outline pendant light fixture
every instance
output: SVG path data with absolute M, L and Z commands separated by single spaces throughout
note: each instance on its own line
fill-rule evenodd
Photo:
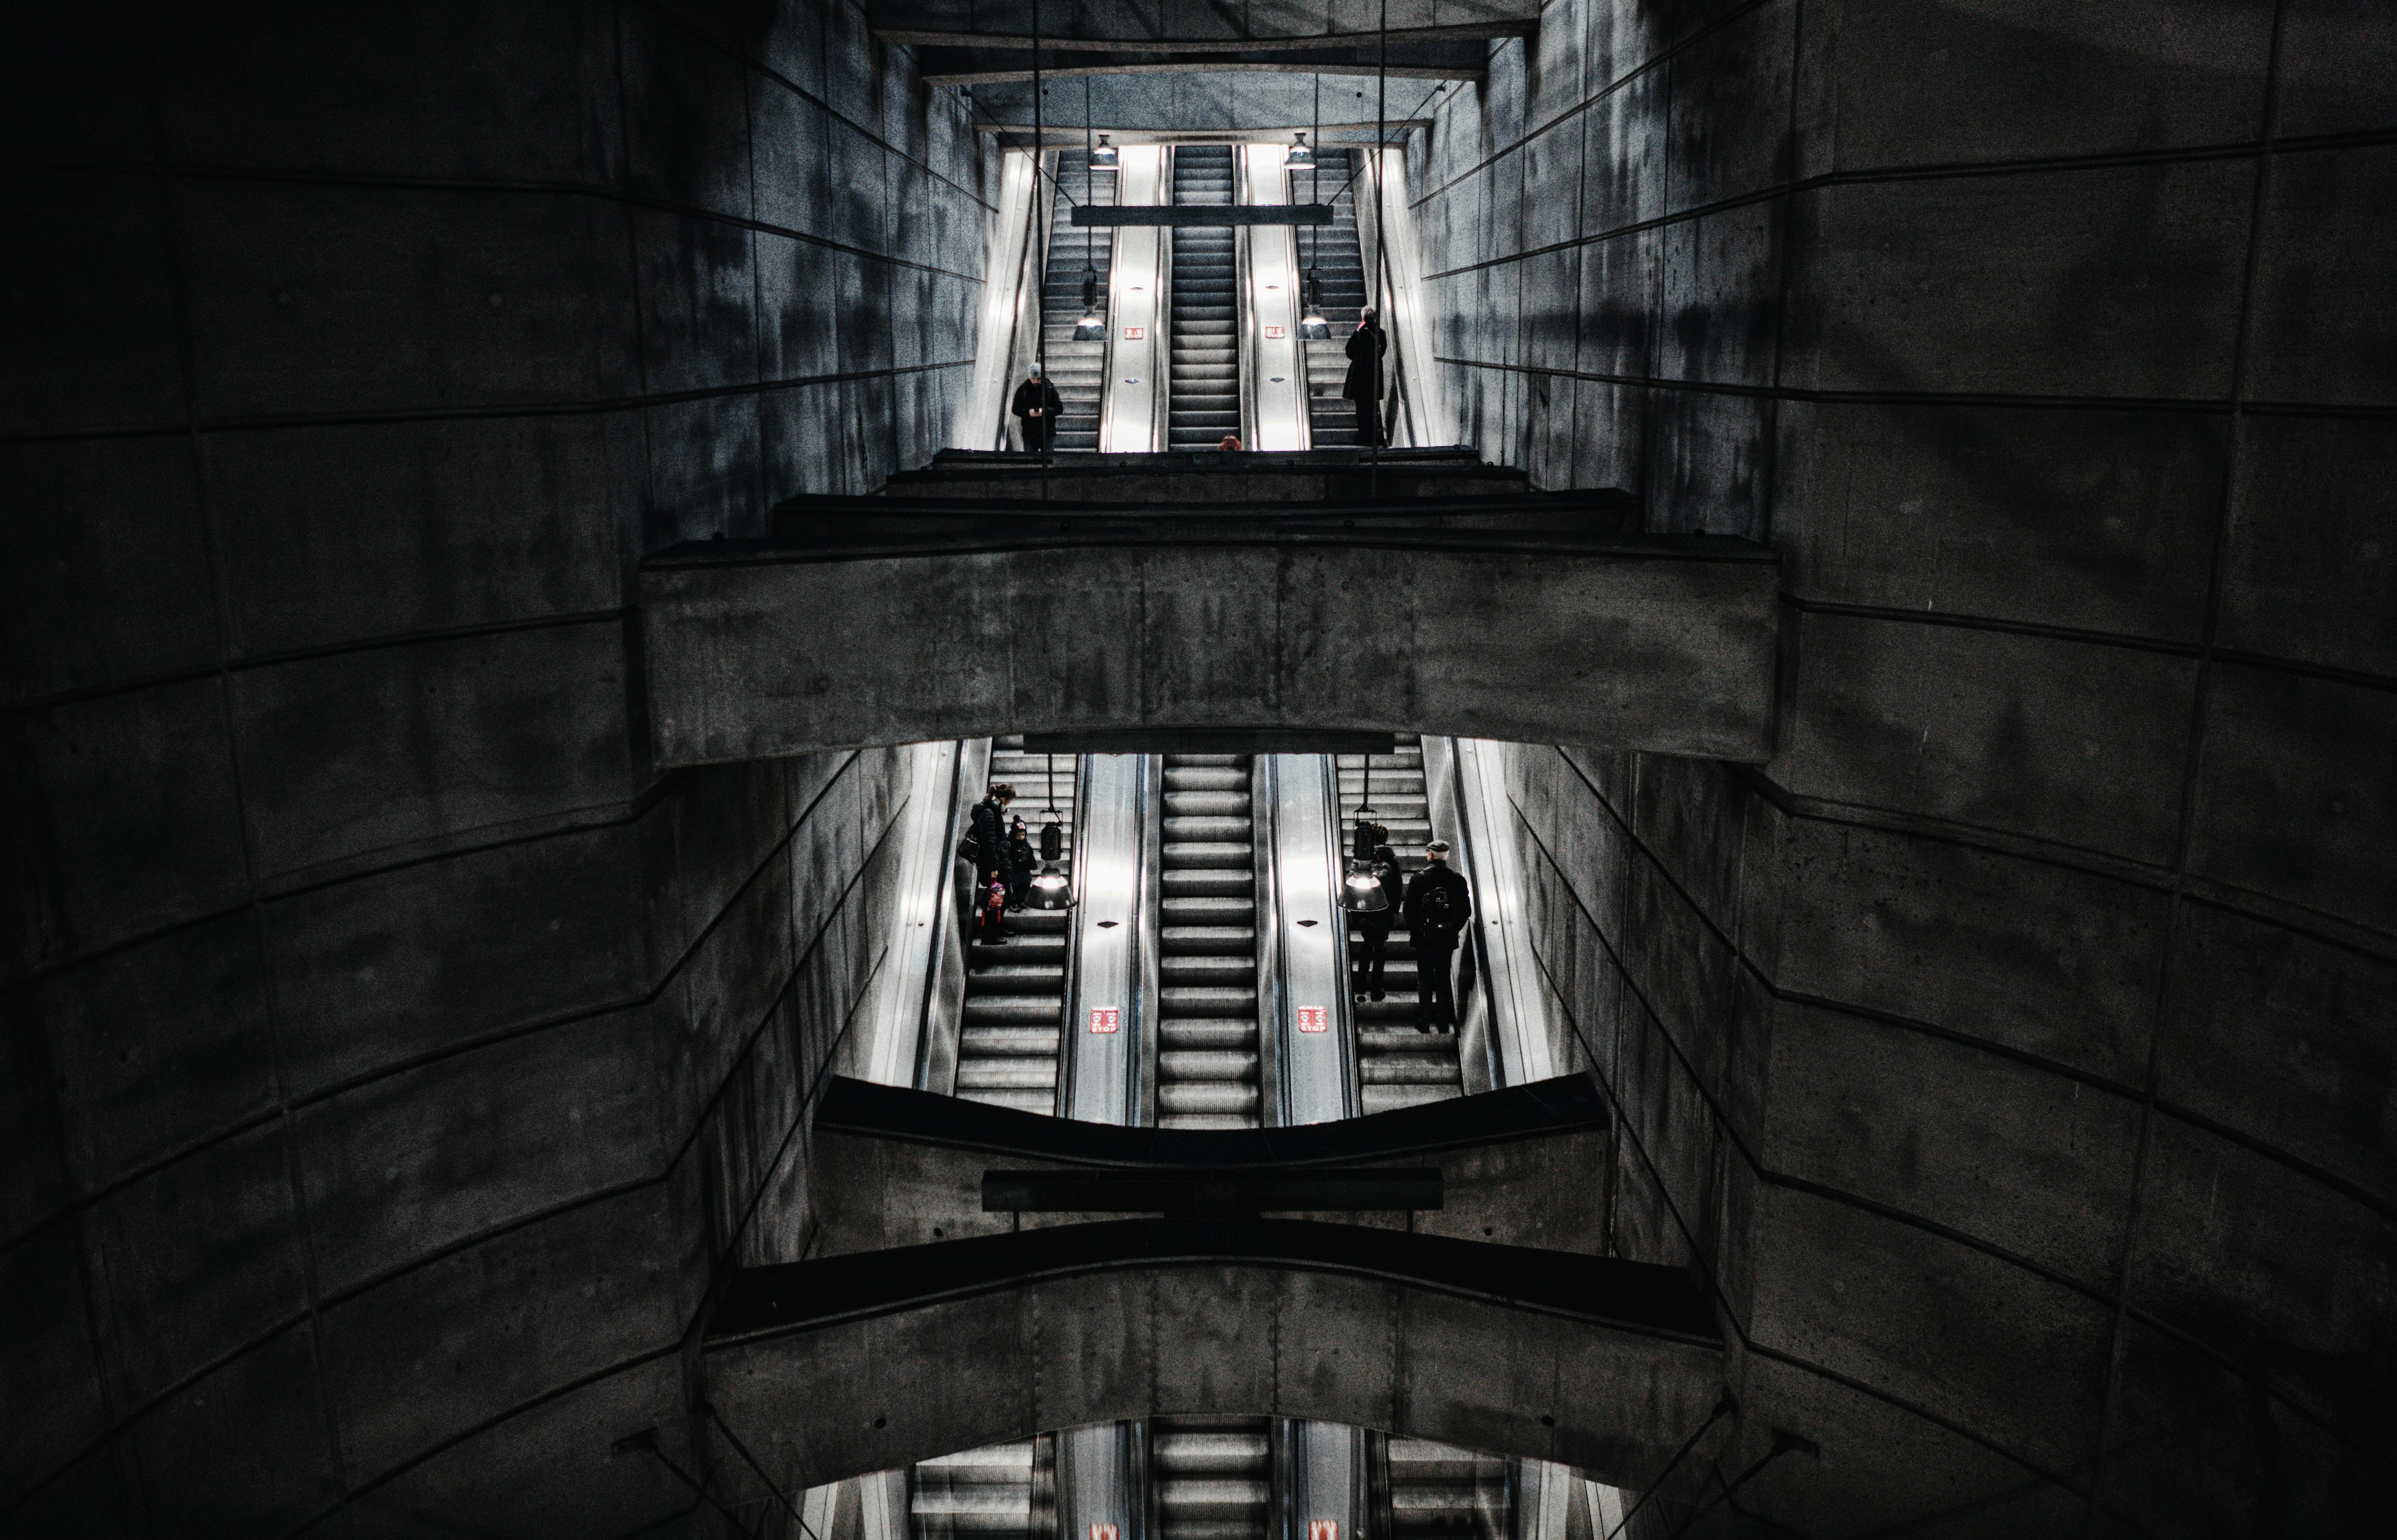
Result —
M 1370 818 L 1372 756 L 1369 751 L 1363 757 L 1360 797 L 1340 900 L 1341 908 L 1347 913 L 1378 913 L 1389 909 L 1389 900 L 1374 866 L 1373 854 L 1383 832 Z
M 1322 312 L 1321 287 L 1319 275 L 1310 268 L 1305 285 L 1305 310 L 1300 322 L 1303 337 L 1309 340 L 1328 340 L 1331 334 L 1328 322 Z
M 1049 804 L 1039 837 L 1039 856 L 1043 864 L 1040 871 L 1029 883 L 1036 909 L 1057 910 L 1069 906 L 1069 882 L 1058 864 L 1063 857 L 1063 832 L 1058 810 L 1054 806 L 1054 753 L 1047 756 L 1046 785 Z
M 1298 131 L 1293 135 L 1296 141 L 1292 148 L 1287 152 L 1285 164 L 1289 167 L 1312 167 L 1315 163 L 1314 150 L 1306 143 L 1306 131 Z
M 1091 153 L 1091 164 L 1098 170 L 1115 170 L 1118 167 L 1118 151 L 1108 142 L 1108 135 L 1098 135 L 1096 144 Z
M 1095 267 L 1095 231 L 1085 228 L 1086 264 L 1082 286 L 1084 309 L 1074 328 L 1073 339 L 1078 342 L 1103 341 L 1105 335 L 1105 324 L 1097 308 L 1098 276 Z M 1097 167 L 1098 151 L 1091 143 L 1091 103 L 1090 80 L 1085 78 L 1085 118 L 1086 139 L 1085 179 L 1085 205 L 1093 204 L 1092 179 Z

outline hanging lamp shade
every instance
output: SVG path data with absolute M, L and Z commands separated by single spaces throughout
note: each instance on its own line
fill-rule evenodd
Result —
M 1322 311 L 1320 279 L 1310 269 L 1306 285 L 1306 304 L 1300 323 L 1303 337 L 1309 340 L 1328 340 L 1331 334 L 1327 319 Z
M 1294 136 L 1295 143 L 1286 154 L 1285 165 L 1289 167 L 1312 167 L 1316 163 L 1314 150 L 1307 144 L 1306 131 L 1295 131 Z
M 1097 138 L 1097 144 L 1089 154 L 1089 164 L 1093 169 L 1111 170 L 1117 168 L 1118 162 L 1118 151 L 1108 142 L 1108 136 L 1101 133 Z
M 1105 333 L 1105 322 L 1094 305 L 1087 307 L 1076 323 L 1073 333 L 1073 340 L 1077 341 L 1098 341 L 1104 340 Z
M 1343 911 L 1350 913 L 1373 913 L 1384 911 L 1389 907 L 1388 899 L 1378 875 L 1365 863 L 1352 860 L 1347 864 L 1347 871 L 1343 883 L 1340 903 Z

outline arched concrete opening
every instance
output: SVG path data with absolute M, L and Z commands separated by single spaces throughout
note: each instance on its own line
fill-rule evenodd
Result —
M 1499 1453 L 1557 1461 L 1625 1484 L 1652 1477 L 1676 1443 L 1703 1422 L 1723 1388 L 1723 1359 L 1709 1308 L 1679 1268 L 1297 1221 L 1132 1221 L 1082 1225 L 764 1268 L 743 1275 L 716 1315 L 704 1351 L 704 1376 L 716 1411 L 788 1491 L 1064 1426 L 1177 1414 L 1286 1416 L 1365 1426 Z

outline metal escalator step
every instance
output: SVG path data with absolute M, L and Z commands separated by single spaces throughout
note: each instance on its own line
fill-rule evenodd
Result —
M 960 1031 L 958 1048 L 960 1059 L 1053 1057 L 1059 1049 L 1059 1027 L 1054 1024 L 1044 1025 L 967 1025 Z
M 1162 986 L 1159 992 L 1160 1017 L 1187 1016 L 1220 1017 L 1254 1014 L 1257 1003 L 1257 991 L 1252 987 L 1208 984 Z
M 1360 1085 L 1454 1085 L 1462 1082 L 1458 1068 L 1453 1059 L 1443 1060 L 1430 1055 L 1359 1056 Z
M 1252 1115 L 1261 1099 L 1257 1085 L 1235 1080 L 1168 1081 L 1160 1078 L 1157 1091 L 1160 1116 L 1204 1114 L 1219 1116 Z
M 1245 817 L 1251 809 L 1250 794 L 1244 785 L 1237 789 L 1200 789 L 1168 787 L 1164 794 L 1165 807 L 1168 814 L 1239 814 Z
M 1212 893 L 1181 893 L 1173 891 L 1174 885 L 1169 883 L 1161 904 L 1162 917 L 1168 925 L 1228 924 L 1252 924 L 1254 919 L 1253 874 L 1250 874 L 1250 880 L 1233 891 L 1230 884 L 1224 885 L 1224 891 Z
M 1052 1095 L 1056 1082 L 1056 1066 L 1053 1060 L 1017 1059 L 959 1060 L 957 1082 L 959 1092 L 977 1091 L 1030 1091 L 1047 1089 Z
M 1237 790 L 1245 793 L 1250 785 L 1247 770 L 1187 765 L 1170 760 L 1164 771 L 1165 786 L 1169 794 L 1177 791 L 1221 791 Z
M 1246 840 L 1227 841 L 1168 843 L 1162 850 L 1163 869 L 1210 869 L 1253 870 L 1253 845 Z
M 1259 1060 L 1253 1048 L 1193 1048 L 1167 1047 L 1161 1044 L 1158 1070 L 1160 1085 L 1170 1081 L 1187 1085 L 1194 1082 L 1224 1082 L 1234 1085 L 1255 1081 L 1259 1072 Z
M 1160 1021 L 1159 1042 L 1160 1051 L 1200 1050 L 1246 1051 L 1253 1055 L 1259 1024 L 1252 1018 L 1171 1018 Z
M 1169 842 L 1247 842 L 1252 838 L 1252 822 L 1245 813 L 1240 816 L 1166 816 L 1162 821 L 1164 837 Z
M 970 1024 L 984 1022 L 1030 1024 L 1037 1023 L 1054 1024 L 1062 1014 L 1063 999 L 1057 996 L 1009 995 L 979 996 L 969 995 L 961 1006 L 962 1020 Z
M 1055 1093 L 1053 1090 L 1024 1089 L 961 1089 L 957 1091 L 961 1099 L 1039 1114 L 1052 1114 L 1055 1107 Z
M 1212 954 L 1165 954 L 1158 958 L 1159 977 L 1162 984 L 1178 986 L 1216 986 L 1253 988 L 1256 977 L 1256 963 L 1252 956 Z

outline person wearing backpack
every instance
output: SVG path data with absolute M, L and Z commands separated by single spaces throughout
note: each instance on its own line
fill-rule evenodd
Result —
M 986 889 L 993 877 L 1002 875 L 1008 866 L 1006 813 L 1016 794 L 1011 783 L 994 783 L 989 785 L 984 797 L 972 808 L 967 842 L 972 850 L 961 849 L 959 854 L 972 861 L 976 869 L 976 891 Z
M 1458 1024 L 1453 981 L 1453 957 L 1460 935 L 1472 912 L 1468 883 L 1447 865 L 1450 845 L 1436 839 L 1426 847 L 1426 866 L 1408 882 L 1403 909 L 1418 967 L 1419 1031 L 1454 1030 Z
M 1006 944 L 1005 917 L 1007 906 L 1007 889 L 1003 879 L 994 875 L 981 892 L 978 906 L 978 941 L 984 945 L 999 945 Z

